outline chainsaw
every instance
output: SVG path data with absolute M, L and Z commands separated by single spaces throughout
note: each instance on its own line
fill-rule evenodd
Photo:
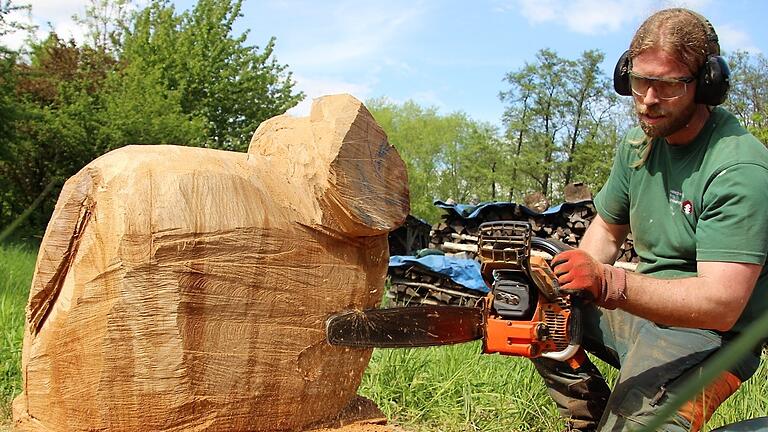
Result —
M 570 247 L 556 241 L 532 237 L 530 225 L 526 222 L 510 221 L 486 222 L 481 225 L 478 246 L 482 278 L 491 291 L 476 307 L 426 305 L 364 310 L 350 310 L 333 315 L 326 320 L 326 337 L 331 345 L 365 348 L 392 348 L 432 346 L 460 343 L 482 339 L 482 352 L 531 358 L 542 357 L 579 364 L 584 353 L 580 346 L 582 332 L 580 309 L 575 305 L 579 300 L 560 292 L 558 282 L 545 256 L 532 253 L 532 245 L 550 257 Z

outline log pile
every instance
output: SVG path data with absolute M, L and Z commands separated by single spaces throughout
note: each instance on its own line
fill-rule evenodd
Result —
M 442 220 L 433 226 L 430 235 L 429 248 L 440 250 L 448 254 L 459 254 L 464 257 L 474 259 L 477 255 L 477 245 L 480 231 L 479 227 L 483 222 L 505 220 L 525 220 L 520 207 L 512 203 L 505 203 L 501 205 L 489 206 L 479 217 L 467 217 L 449 209 L 442 215 Z
M 492 203 L 476 206 L 457 205 L 451 201 L 437 204 L 446 210 L 440 222 L 432 226 L 429 241 L 429 248 L 439 250 L 449 256 L 479 261 L 477 250 L 481 224 L 485 222 L 508 220 L 528 222 L 532 228 L 532 234 L 537 237 L 556 239 L 572 247 L 577 247 L 591 222 L 597 214 L 588 188 L 581 183 L 569 184 L 565 191 L 566 202 L 558 207 L 549 208 L 549 202 L 542 193 L 530 194 L 525 200 L 525 206 L 512 203 Z M 454 283 L 446 276 L 425 271 L 415 266 L 407 269 L 390 267 L 389 274 L 391 284 L 386 296 L 396 305 L 421 304 L 469 304 L 483 295 Z M 633 246 L 631 232 L 622 247 L 616 264 L 632 270 L 639 260 Z
M 392 305 L 404 306 L 424 304 L 437 305 L 475 306 L 485 294 L 475 290 L 470 290 L 452 280 L 447 276 L 424 269 L 416 265 L 406 267 L 392 267 L 389 271 L 389 278 L 390 286 L 386 295 Z
M 463 217 L 454 211 L 447 211 L 443 216 L 441 221 L 433 226 L 430 236 L 430 248 L 441 250 L 446 253 L 473 259 L 477 259 L 477 245 L 480 223 L 505 220 L 526 221 L 531 225 L 533 236 L 556 239 L 576 248 L 596 213 L 592 200 L 575 203 L 566 203 L 561 206 L 559 211 L 536 212 L 527 207 L 509 203 L 500 203 L 487 207 L 485 211 L 480 211 L 476 217 L 469 218 Z M 634 249 L 631 234 L 622 246 L 620 255 L 617 261 L 634 263 L 639 261 Z
M 390 256 L 399 255 L 414 255 L 420 250 L 428 247 L 431 227 L 427 222 L 415 217 L 412 215 L 408 215 L 404 223 L 388 235 Z

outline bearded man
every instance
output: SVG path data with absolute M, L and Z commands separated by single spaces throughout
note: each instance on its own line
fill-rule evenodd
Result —
M 612 392 L 589 359 L 579 367 L 541 358 L 534 361 L 558 406 L 575 430 L 630 431 L 641 427 L 678 393 L 682 382 L 700 371 L 703 362 L 729 343 L 768 307 L 768 272 L 765 265 L 768 248 L 768 150 L 722 107 L 729 86 L 729 69 L 721 55 L 717 36 L 710 22 L 691 10 L 676 8 L 656 12 L 643 23 L 615 68 L 614 85 L 619 94 L 632 96 L 640 126 L 630 131 L 618 148 L 610 178 L 594 200 L 598 214 L 577 249 L 561 253 L 552 261 L 562 289 L 592 301 L 584 307 L 584 348 L 621 371 Z M 716 408 L 758 369 L 760 355 L 759 345 L 733 368 L 724 372 L 694 400 L 688 402 L 663 428 L 670 431 L 700 430 Z M 641 261 L 634 273 L 612 266 L 629 231 Z

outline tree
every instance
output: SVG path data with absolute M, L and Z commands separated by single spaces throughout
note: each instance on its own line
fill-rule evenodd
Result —
M 503 161 L 498 131 L 490 125 L 470 119 L 465 113 L 457 112 L 441 116 L 435 107 L 423 107 L 410 100 L 398 106 L 384 98 L 367 101 L 366 105 L 388 136 L 389 142 L 397 148 L 406 165 L 408 171 L 412 213 L 431 222 L 438 220 L 442 211 L 433 205 L 433 201 L 452 199 L 458 202 L 476 202 L 494 199 L 500 187 L 505 187 L 501 166 Z
M 596 51 L 588 51 L 583 53 L 579 60 L 566 62 L 567 72 L 566 94 L 568 99 L 567 108 L 569 120 L 566 126 L 567 131 L 566 141 L 567 159 L 564 176 L 564 184 L 570 183 L 573 178 L 573 162 L 583 135 L 589 133 L 589 128 L 595 128 L 595 124 L 589 121 L 589 115 L 596 98 L 602 95 L 606 85 L 598 82 L 600 73 L 599 65 L 604 59 L 604 55 Z
M 240 150 L 247 148 L 251 135 L 262 121 L 279 114 L 296 105 L 304 97 L 303 93 L 293 93 L 295 83 L 290 72 L 274 58 L 275 38 L 270 38 L 263 50 L 244 44 L 248 32 L 234 37 L 232 28 L 235 21 L 240 16 L 241 0 L 199 0 L 191 11 L 178 14 L 167 1 L 155 0 L 136 16 L 124 35 L 125 40 L 121 60 L 129 64 L 137 63 L 149 74 L 157 74 L 163 85 L 179 94 L 182 111 L 188 115 L 205 119 L 209 135 L 208 146 L 225 149 Z
M 442 127 L 451 133 L 441 145 L 438 153 L 437 182 L 434 192 L 435 198 L 442 199 L 451 198 L 458 202 L 477 202 L 497 199 L 497 189 L 503 180 L 497 173 L 502 161 L 500 147 L 496 129 L 490 125 L 474 121 L 462 112 L 439 117 Z
M 14 90 L 20 95 L 25 114 L 16 118 L 13 123 L 18 133 L 5 147 L 7 151 L 2 156 L 1 177 L 6 180 L 11 192 L 4 200 L 6 223 L 16 215 L 20 215 L 51 182 L 60 184 L 86 164 L 107 151 L 129 144 L 201 144 L 205 142 L 204 121 L 182 113 L 179 95 L 161 86 L 156 76 L 137 70 L 133 65 L 123 66 L 105 50 L 88 46 L 80 47 L 73 41 L 66 42 L 51 33 L 45 41 L 31 47 L 30 62 L 15 65 L 19 78 Z M 38 213 L 32 216 L 31 223 L 38 227 L 43 227 L 54 204 L 55 192 Z
M 514 89 L 501 93 L 503 101 L 515 102 L 507 95 L 526 95 L 524 109 L 508 109 L 508 113 L 525 112 L 528 119 L 517 120 L 507 117 L 508 125 L 521 125 L 517 130 L 520 149 L 515 158 L 516 171 L 523 173 L 526 177 L 525 181 L 519 181 L 523 191 L 531 192 L 536 191 L 548 195 L 552 186 L 552 179 L 558 169 L 560 148 L 559 138 L 565 126 L 565 110 L 568 102 L 565 87 L 567 63 L 552 50 L 544 49 L 537 52 L 536 61 L 533 65 L 526 64 L 520 72 L 507 74 L 506 80 Z M 525 135 L 519 135 L 524 129 Z M 506 134 L 509 136 L 515 132 Z
M 15 92 L 17 77 L 15 67 L 18 57 L 18 53 L 0 44 L 0 126 L 0 163 L 7 154 L 15 133 L 13 125 L 16 119 L 20 117 L 22 108 L 18 102 Z M 4 36 L 10 33 L 21 30 L 29 30 L 29 26 L 9 18 L 11 13 L 29 9 L 30 5 L 14 5 L 11 0 L 0 0 L 0 36 Z
M 111 74 L 105 83 L 103 95 L 103 109 L 98 112 L 97 116 L 104 125 L 110 125 L 104 132 L 109 133 L 108 149 L 113 149 L 129 144 L 168 144 L 202 146 L 207 142 L 206 120 L 202 117 L 183 113 L 181 106 L 181 95 L 179 91 L 171 90 L 163 86 L 158 70 L 144 70 L 134 63 L 122 70 Z
M 8 169 L 8 162 L 11 157 L 11 150 L 16 136 L 14 124 L 21 115 L 21 108 L 15 97 L 15 82 L 16 78 L 14 73 L 15 55 L 9 52 L 1 52 L 0 57 L 0 126 L 0 161 L 0 182 L 11 186 L 5 173 Z M 2 187 L 0 191 L 0 224 L 4 225 L 10 221 L 14 211 L 9 204 L 13 196 L 13 191 L 11 187 Z
M 10 124 L 15 135 L 6 143 L 0 166 L 0 176 L 7 186 L 7 191 L 3 199 L 4 217 L 2 223 L 6 224 L 25 211 L 37 196 L 54 180 L 59 182 L 75 172 L 94 154 L 93 148 L 98 146 L 92 116 L 99 104 L 96 94 L 104 78 L 108 63 L 95 52 L 78 49 L 73 42 L 67 43 L 59 39 L 55 34 L 51 34 L 46 40 L 30 47 L 30 63 L 15 63 L 13 69 L 16 76 L 13 89 L 19 113 Z M 33 226 L 44 226 L 53 205 L 53 199 L 45 203 L 41 212 L 32 217 Z
M 396 147 L 406 165 L 409 178 L 409 186 L 411 197 L 411 212 L 420 217 L 432 220 L 437 219 L 439 213 L 431 203 L 437 198 L 435 194 L 437 188 L 441 146 L 452 138 L 450 129 L 443 127 L 445 122 L 440 119 L 435 108 L 424 108 L 409 100 L 399 106 L 385 99 L 369 100 L 366 104 L 374 117 L 388 135 L 389 142 Z
M 39 196 L 75 173 L 84 165 L 107 151 L 128 144 L 161 144 L 198 145 L 240 150 L 246 148 L 251 135 L 262 121 L 295 105 L 304 95 L 293 92 L 294 83 L 285 65 L 278 64 L 274 58 L 274 38 L 264 50 L 244 45 L 246 34 L 232 37 L 232 24 L 240 14 L 240 3 L 227 0 L 200 0 L 190 12 L 177 14 L 167 1 L 152 0 L 146 8 L 133 13 L 131 0 L 91 0 L 81 21 L 87 28 L 89 41 L 82 45 L 60 39 L 54 32 L 42 41 L 31 41 L 23 58 L 3 50 L 0 65 L 0 119 L 4 127 L 0 133 L 0 182 L 7 185 L 0 195 L 0 224 L 5 225 L 27 211 Z M 29 219 L 29 226 L 38 233 L 44 228 L 54 204 L 58 188 Z M 5 17 L 12 6 L 8 0 L 0 4 L 0 31 L 7 31 Z
M 85 8 L 85 16 L 75 16 L 75 21 L 86 29 L 89 40 L 87 45 L 108 52 L 117 54 L 121 48 L 123 42 L 124 30 L 129 24 L 132 8 L 131 0 L 89 0 L 88 4 Z
M 517 165 L 521 158 L 523 143 L 527 141 L 528 136 L 532 123 L 532 109 L 535 87 L 531 78 L 536 72 L 536 66 L 532 64 L 526 64 L 520 71 L 507 73 L 504 80 L 511 85 L 510 89 L 499 94 L 501 101 L 510 103 L 503 115 L 503 121 L 507 129 L 506 137 L 511 147 L 509 154 L 510 160 L 510 168 L 509 177 L 511 181 L 508 193 L 508 199 L 513 200 L 517 191 L 526 191 L 526 184 L 522 179 L 518 179 L 518 172 Z
M 554 200 L 559 199 L 566 184 L 576 181 L 584 181 L 595 190 L 602 186 L 610 170 L 614 149 L 625 123 L 617 97 L 610 91 L 610 82 L 599 66 L 605 56 L 599 51 L 586 51 L 576 60 L 565 59 L 546 49 L 538 52 L 535 63 L 527 63 L 519 70 L 508 73 L 504 78 L 511 88 L 500 93 L 501 100 L 506 103 L 504 121 L 513 182 L 509 192 L 509 199 L 520 201 L 527 193 L 540 192 Z
M 768 107 L 768 87 L 766 83 L 768 79 L 768 59 L 762 54 L 758 54 L 753 57 L 748 52 L 738 51 L 730 55 L 728 60 L 731 70 L 731 86 L 725 106 L 735 114 L 746 128 L 768 146 L 768 115 L 766 111 Z
M 566 154 L 562 184 L 566 185 L 576 181 L 582 181 L 598 189 L 607 180 L 612 163 L 615 148 L 628 124 L 627 120 L 622 114 L 622 106 L 612 88 L 612 82 L 598 66 L 604 61 L 604 54 L 597 50 L 584 51 L 577 61 L 568 61 L 569 72 L 566 87 L 569 102 L 567 108 L 567 129 L 565 150 Z
M 497 128 L 489 124 L 473 121 L 467 118 L 461 130 L 460 141 L 461 145 L 456 153 L 456 157 L 460 164 L 460 169 L 456 171 L 455 181 L 457 182 L 454 193 L 445 195 L 457 197 L 463 201 L 478 202 L 503 200 L 501 191 L 509 188 L 508 166 L 509 160 L 505 157 Z
M 10 16 L 13 12 L 26 11 L 30 10 L 30 4 L 16 4 L 11 0 L 0 0 L 0 37 L 16 31 L 27 31 L 32 30 L 34 26 L 18 21 L 11 19 Z M 0 52 L 5 53 L 13 52 L 6 47 L 1 45 L 0 46 Z

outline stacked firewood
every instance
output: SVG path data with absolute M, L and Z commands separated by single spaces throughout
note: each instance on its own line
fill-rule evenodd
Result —
M 532 227 L 532 234 L 537 237 L 552 238 L 563 242 L 571 246 L 576 247 L 596 213 L 593 204 L 591 202 L 565 209 L 560 212 L 543 216 L 534 216 L 527 218 Z
M 632 233 L 629 233 L 626 239 L 621 248 L 619 257 L 617 259 L 617 263 L 630 263 L 636 265 L 639 261 L 639 257 L 634 249 L 634 245 Z
M 480 232 L 479 225 L 485 222 L 504 220 L 524 220 L 522 212 L 518 206 L 513 204 L 488 208 L 481 217 L 465 218 L 454 212 L 447 212 L 443 214 L 441 222 L 433 226 L 430 235 L 429 248 L 441 250 L 446 253 L 461 254 L 466 257 L 474 259 L 477 254 L 477 244 Z
M 459 207 L 454 208 L 451 202 L 442 207 L 446 209 L 440 222 L 432 226 L 429 238 L 429 248 L 439 250 L 452 257 L 478 260 L 478 243 L 481 223 L 497 221 L 525 221 L 531 225 L 533 236 L 556 239 L 572 247 L 577 247 L 591 222 L 597 214 L 588 189 L 581 184 L 573 184 L 566 192 L 566 202 L 556 211 L 547 211 L 550 202 L 541 194 L 528 196 L 523 206 L 512 203 L 496 203 L 481 208 L 470 216 L 459 211 Z M 387 294 L 391 304 L 400 306 L 422 304 L 475 305 L 485 294 L 467 288 L 453 281 L 449 277 L 413 265 L 404 267 L 390 267 L 389 272 L 390 285 Z M 633 270 L 638 260 L 630 234 L 622 247 L 616 264 Z
M 454 282 L 447 276 L 427 270 L 417 265 L 398 267 L 389 267 L 389 279 L 390 285 L 386 295 L 392 305 L 403 306 L 424 304 L 439 305 L 476 306 L 480 300 L 485 294 L 475 290 L 471 290 Z
M 433 226 L 430 237 L 430 248 L 441 250 L 447 254 L 456 254 L 460 256 L 473 259 L 477 259 L 477 245 L 480 223 L 503 220 L 526 221 L 531 225 L 533 236 L 556 239 L 572 247 L 577 247 L 592 220 L 596 214 L 595 208 L 591 201 L 583 202 L 564 205 L 559 212 L 546 214 L 534 212 L 527 208 L 510 203 L 504 206 L 489 207 L 487 211 L 474 218 L 464 218 L 454 212 L 446 212 L 441 221 Z M 638 258 L 634 250 L 631 234 L 622 247 L 619 261 L 637 263 Z
M 389 233 L 388 238 L 390 256 L 397 255 L 413 255 L 420 250 L 428 247 L 431 226 L 426 222 L 409 214 L 401 226 Z

